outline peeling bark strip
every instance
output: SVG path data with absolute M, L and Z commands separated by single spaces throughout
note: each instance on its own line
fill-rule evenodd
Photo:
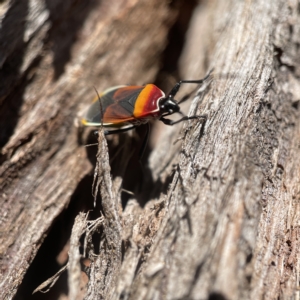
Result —
M 208 114 L 206 124 L 192 120 L 183 125 L 158 131 L 152 143 L 158 143 L 149 156 L 149 189 L 130 199 L 122 212 L 120 206 L 120 193 L 127 163 L 132 151 L 129 135 L 121 146 L 116 136 L 111 145 L 125 152 L 109 164 L 106 144 L 101 133 L 96 170 L 103 216 L 86 235 L 86 254 L 91 261 L 85 299 L 299 299 L 299 290 L 300 140 L 300 58 L 300 9 L 297 0 L 202 1 L 195 10 L 181 58 L 180 69 L 183 79 L 201 78 L 208 69 L 214 68 L 215 77 L 205 94 L 198 95 L 193 101 L 190 114 Z M 79 146 L 73 122 L 76 113 L 94 97 L 93 84 L 99 91 L 115 84 L 152 82 L 159 69 L 158 56 L 166 46 L 167 34 L 178 9 L 161 0 L 109 1 L 11 1 L 0 3 L 1 13 L 0 46 L 0 140 L 1 144 L 0 171 L 0 252 L 1 258 L 0 299 L 11 299 L 20 287 L 24 276 L 55 219 L 65 208 L 92 169 L 85 149 Z M 78 281 L 78 249 L 73 246 L 74 281 L 70 280 L 70 286 Z M 99 253 L 95 253 L 91 236 L 101 225 Z M 79 295 L 76 286 L 69 296 Z M 143 208 L 138 200 L 149 200 Z M 166 193 L 163 188 L 172 182 Z M 181 136 L 180 142 L 173 144 Z M 133 173 L 127 176 L 138 177 Z
M 119 209 L 119 202 L 115 192 L 114 192 L 111 178 L 107 143 L 105 139 L 103 128 L 98 131 L 98 143 L 97 162 L 94 175 L 94 197 L 97 197 L 98 192 L 100 189 L 101 200 L 101 204 L 103 208 L 104 219 L 103 226 L 103 233 L 101 236 L 99 255 L 95 255 L 91 248 L 88 252 L 88 256 L 91 261 L 90 278 L 85 299 L 111 299 L 114 292 L 121 265 L 122 253 L 121 254 L 122 236 L 122 227 L 120 222 Z
M 83 233 L 86 232 L 87 223 L 86 220 L 86 216 L 84 213 L 80 213 L 76 218 L 72 231 L 70 242 L 69 258 L 68 267 L 68 277 L 69 295 L 70 299 L 77 299 L 80 291 L 81 267 L 81 255 L 79 250 L 80 244 L 80 239 Z

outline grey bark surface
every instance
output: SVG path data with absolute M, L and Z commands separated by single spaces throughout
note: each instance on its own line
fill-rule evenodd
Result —
M 129 139 L 114 136 L 109 142 L 122 152 L 116 160 L 109 161 L 106 142 L 100 131 L 94 188 L 96 202 L 102 204 L 98 220 L 88 221 L 82 213 L 77 218 L 72 232 L 68 270 L 70 299 L 299 299 L 299 246 L 300 120 L 299 116 L 300 86 L 300 17 L 298 1 L 232 1 L 202 1 L 195 9 L 180 60 L 181 78 L 192 79 L 203 77 L 208 70 L 214 68 L 214 77 L 193 99 L 189 114 L 209 116 L 205 123 L 192 119 L 181 126 L 154 128 L 150 143 L 153 148 L 148 158 L 152 190 L 140 194 L 147 200 L 143 207 L 133 194 L 122 210 L 121 199 L 122 187 L 132 151 Z M 1 154 L 0 179 L 1 197 L 0 250 L 1 260 L 0 299 L 11 299 L 18 289 L 26 272 L 55 219 L 67 205 L 80 182 L 93 168 L 88 159 L 86 149 L 78 145 L 76 128 L 73 123 L 76 114 L 93 96 L 93 84 L 99 89 L 118 84 L 151 82 L 159 70 L 158 56 L 166 45 L 168 32 L 177 11 L 165 1 L 145 1 L 84 2 L 78 1 L 43 3 L 37 1 L 17 3 L 11 0 L 0 4 L 3 15 L 0 33 L 1 93 L 0 102 Z M 88 280 L 83 289 L 79 289 L 79 256 L 88 259 Z M 95 249 L 93 237 L 96 233 L 100 235 L 99 253 Z M 85 239 L 83 253 L 78 251 L 81 236 Z M 20 28 L 11 36 L 7 35 L 14 26 Z M 61 20 L 54 13 L 58 9 L 62 12 Z M 190 87 L 182 87 L 183 95 Z M 183 109 L 187 111 L 189 103 L 185 103 Z M 5 43 L 11 37 L 14 43 Z M 11 16 L 22 14 L 16 19 Z
M 1 50 L 1 98 L 1 167 L 0 171 L 1 209 L 0 250 L 1 262 L 0 299 L 11 299 L 20 285 L 25 274 L 55 219 L 67 206 L 78 185 L 93 168 L 87 156 L 86 148 L 78 144 L 77 134 L 78 130 L 74 125 L 75 115 L 93 100 L 95 93 L 93 86 L 100 90 L 113 85 L 130 83 L 141 84 L 152 81 L 159 68 L 158 57 L 165 47 L 168 30 L 174 20 L 175 12 L 168 6 L 167 1 L 69 1 L 6 1 L 1 3 L 1 30 L 0 34 Z

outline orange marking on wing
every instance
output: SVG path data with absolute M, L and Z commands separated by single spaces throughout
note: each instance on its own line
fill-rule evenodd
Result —
M 157 103 L 158 99 L 164 96 L 163 92 L 157 87 L 155 85 L 151 84 L 147 84 L 141 92 L 138 97 L 135 104 L 134 112 L 134 116 L 137 118 L 145 117 L 147 116 L 151 116 L 153 113 L 158 111 Z
M 139 117 L 143 115 L 144 111 L 145 104 L 149 101 L 149 96 L 150 96 L 153 89 L 153 85 L 149 84 L 145 86 L 145 87 L 141 92 L 139 95 L 135 104 L 134 113 L 135 117 Z

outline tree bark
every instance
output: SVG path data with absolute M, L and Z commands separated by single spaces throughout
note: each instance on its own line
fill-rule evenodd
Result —
M 1 195 L 1 234 L 0 238 L 1 268 L 0 299 L 11 299 L 18 289 L 26 272 L 54 221 L 68 205 L 70 200 L 92 170 L 86 148 L 78 144 L 78 129 L 73 124 L 78 112 L 87 106 L 95 96 L 94 85 L 99 91 L 112 85 L 131 83 L 140 84 L 152 81 L 159 68 L 158 57 L 165 47 L 168 30 L 175 19 L 176 10 L 168 6 L 168 1 L 76 1 L 10 1 L 1 3 L 2 16 L 0 37 L 1 87 L 0 103 L 1 153 L 0 185 Z M 92 187 L 89 181 L 89 195 Z M 81 201 L 85 203 L 88 194 Z
M 183 79 L 197 79 L 213 68 L 213 78 L 198 91 L 189 111 L 190 116 L 207 114 L 207 121 L 191 120 L 181 126 L 165 127 L 155 125 L 147 151 L 148 163 L 141 172 L 132 149 L 136 137 L 123 135 L 108 139 L 111 160 L 109 165 L 106 142 L 100 130 L 95 178 L 96 222 L 81 213 L 77 218 L 72 232 L 69 267 L 69 299 L 299 299 L 299 239 L 300 123 L 299 119 L 300 75 L 300 29 L 299 2 L 279 0 L 271 1 L 231 1 L 203 1 L 195 8 L 180 60 L 179 69 Z M 68 205 L 92 171 L 88 149 L 78 144 L 78 128 L 72 125 L 77 112 L 93 98 L 93 85 L 100 89 L 119 84 L 152 82 L 159 69 L 158 57 L 167 44 L 167 34 L 177 15 L 182 16 L 183 7 L 167 1 L 128 1 L 92 2 L 71 0 L 67 2 L 11 1 L 1 4 L 3 15 L 0 32 L 1 94 L 0 100 L 1 156 L 1 218 L 0 241 L 1 266 L 0 299 L 11 299 L 20 287 L 22 280 L 55 220 Z M 82 290 L 78 289 L 83 258 L 88 279 Z M 123 188 L 134 192 L 125 202 Z M 78 252 L 79 244 L 83 239 L 84 251 Z M 189 86 L 182 86 L 182 94 L 189 91 Z M 173 50 L 167 48 L 165 55 L 171 55 Z M 81 194 L 82 202 L 89 198 Z M 183 110 L 191 104 L 185 102 Z

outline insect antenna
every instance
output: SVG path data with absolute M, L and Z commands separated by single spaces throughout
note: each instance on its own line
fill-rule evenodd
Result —
M 103 128 L 103 114 L 104 116 L 103 112 L 103 108 L 100 95 L 99 94 L 96 88 L 95 89 L 95 85 L 94 87 L 95 91 L 98 97 L 100 111 L 101 117 L 101 128 Z
M 194 94 L 196 90 L 197 90 L 204 84 L 205 84 L 211 80 L 212 80 L 213 76 L 212 75 L 213 70 L 212 68 L 209 72 L 203 79 L 194 81 L 192 80 L 184 80 L 180 82 L 183 83 L 198 83 L 199 85 L 189 93 L 181 98 L 177 103 L 178 103 L 178 105 L 186 101 L 190 98 L 192 94 Z

